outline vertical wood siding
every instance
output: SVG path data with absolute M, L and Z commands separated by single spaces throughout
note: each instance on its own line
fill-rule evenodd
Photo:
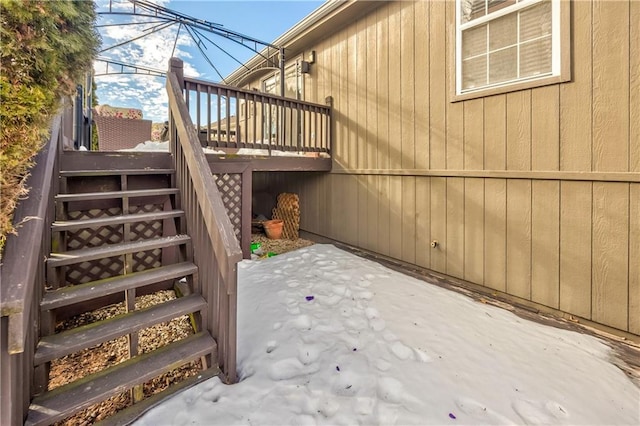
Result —
M 451 102 L 449 89 L 454 5 L 451 1 L 389 2 L 311 47 L 318 59 L 305 79 L 305 93 L 310 101 L 322 102 L 326 96 L 333 96 L 335 108 L 334 170 L 329 176 L 264 177 L 281 190 L 298 190 L 303 201 L 302 228 L 313 232 L 500 291 L 631 333 L 640 334 L 640 99 L 640 1 L 572 1 L 572 81 L 460 102 Z

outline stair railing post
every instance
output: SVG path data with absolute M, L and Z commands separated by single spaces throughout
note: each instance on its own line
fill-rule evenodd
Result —
M 169 71 L 175 74 L 180 84 L 180 87 L 184 89 L 184 64 L 182 60 L 173 56 L 169 61 Z

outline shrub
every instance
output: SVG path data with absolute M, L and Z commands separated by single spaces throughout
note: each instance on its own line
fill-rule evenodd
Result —
M 19 197 L 24 196 L 28 190 L 24 185 L 33 156 L 40 150 L 49 130 L 52 117 L 56 114 L 62 96 L 71 95 L 75 89 L 75 82 L 81 81 L 86 71 L 90 69 L 100 42 L 99 36 L 95 28 L 95 7 L 93 1 L 0 0 L 0 120 L 0 219 L 0 251 L 9 232 L 13 232 L 12 215 Z

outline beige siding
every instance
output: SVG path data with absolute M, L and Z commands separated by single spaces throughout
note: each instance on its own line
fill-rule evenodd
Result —
M 366 111 L 367 116 L 366 123 L 366 141 L 367 153 L 366 157 L 365 168 L 378 168 L 377 153 L 378 128 L 377 125 L 377 89 L 377 81 L 376 64 L 378 47 L 376 42 L 377 38 L 377 17 L 375 13 L 371 13 L 366 19 L 366 48 L 358 54 L 366 57 L 366 62 L 367 74 L 365 91 L 367 96 L 366 101 Z
M 377 230 L 378 238 L 377 242 L 378 252 L 384 255 L 390 255 L 391 245 L 390 237 L 391 233 L 389 228 L 390 212 L 390 176 L 378 176 L 378 223 Z M 397 233 L 397 229 L 394 228 L 394 233 Z
M 591 319 L 592 279 L 591 275 L 592 253 L 592 219 L 591 215 L 592 201 L 592 182 L 561 182 L 561 216 L 560 227 L 561 231 L 560 248 L 560 309 L 584 318 Z
M 440 272 L 446 272 L 446 264 L 447 244 L 446 240 L 447 222 L 447 202 L 446 179 L 439 177 L 434 177 L 430 179 L 431 181 L 431 229 L 431 239 L 436 243 L 436 247 L 431 250 L 431 269 Z
M 377 13 L 376 36 L 375 43 L 377 48 L 376 63 L 376 73 L 377 77 L 374 101 L 377 109 L 377 167 L 381 169 L 385 169 L 389 168 L 389 95 L 389 7 L 381 7 Z
M 403 258 L 402 242 L 404 220 L 402 212 L 404 196 L 403 191 L 403 181 L 409 179 L 405 177 L 395 176 L 390 176 L 389 178 L 389 221 L 387 225 L 389 240 L 388 239 L 389 251 L 389 256 L 396 258 Z
M 446 274 L 458 277 L 463 277 L 464 271 L 464 179 L 460 178 L 448 178 L 446 182 L 446 250 Z
M 507 278 L 506 287 L 507 293 L 529 300 L 531 296 L 531 180 L 507 180 L 507 203 L 506 222 Z
M 400 213 L 402 220 L 401 239 L 402 237 L 402 249 L 401 258 L 409 263 L 416 264 L 416 254 L 417 256 L 415 243 L 416 239 L 416 177 L 400 177 L 401 189 L 400 197 L 401 201 L 401 208 Z
M 631 25 L 630 32 L 630 64 L 629 73 L 630 79 L 629 86 L 630 100 L 629 123 L 630 127 L 629 131 L 630 151 L 630 172 L 640 172 L 640 23 L 640 2 L 636 1 L 631 1 L 630 6 L 630 12 L 631 16 L 630 21 Z
M 368 177 L 364 175 L 358 175 L 356 185 L 357 185 L 358 207 L 357 228 L 358 236 L 356 246 L 363 247 L 368 245 L 369 220 L 368 203 L 368 190 L 369 190 L 367 182 Z M 313 209 L 319 210 L 314 205 Z
M 355 67 L 355 86 L 354 90 L 355 102 L 354 102 L 357 113 L 353 123 L 356 129 L 357 167 L 362 168 L 367 167 L 368 152 L 367 145 L 367 77 L 367 63 L 369 55 L 367 51 L 367 21 L 362 19 L 357 22 L 355 50 L 351 54 L 356 62 Z
M 471 178 L 464 181 L 464 255 L 464 279 L 479 284 L 484 284 L 484 262 L 485 258 L 484 247 L 484 222 L 485 216 L 484 209 L 485 183 L 483 179 L 475 179 Z
M 621 21 L 621 17 L 629 17 L 629 1 L 595 1 L 593 5 L 593 64 L 592 68 L 593 82 L 593 120 L 592 124 L 593 140 L 593 170 L 602 171 L 628 171 L 629 157 L 629 34 L 630 26 L 622 24 L 629 20 Z
M 628 283 L 629 217 L 629 185 L 624 183 L 609 183 L 595 182 L 593 186 L 593 197 L 594 201 L 592 214 L 593 226 L 592 255 L 593 262 L 592 269 L 592 283 L 593 287 L 592 314 L 595 321 L 621 329 L 627 328 L 628 322 Z
M 531 150 L 531 170 L 559 170 L 559 126 L 560 124 L 559 85 L 553 85 L 532 90 L 531 103 L 531 139 L 532 143 Z
M 463 103 L 464 109 L 463 121 L 464 127 L 464 169 L 469 170 L 482 170 L 484 167 L 484 111 L 484 99 L 480 98 Z
M 329 175 L 306 174 L 296 182 L 266 178 L 279 189 L 296 188 L 303 198 L 302 228 L 313 232 L 462 279 L 533 302 L 640 335 L 640 1 L 572 2 L 572 81 L 459 102 L 451 102 L 450 81 L 453 35 L 453 2 L 398 2 L 380 3 L 379 7 L 306 50 L 316 50 L 317 60 L 305 78 L 305 94 L 321 103 L 327 95 L 335 98 L 334 171 Z
M 414 94 L 413 98 L 414 110 L 414 150 L 415 154 L 414 158 L 415 162 L 414 167 L 421 169 L 429 168 L 430 134 L 430 127 L 429 123 L 430 111 L 430 87 L 429 82 L 430 74 L 422 71 L 429 69 L 430 45 L 426 40 L 428 40 L 428 25 L 424 25 L 429 21 L 429 2 L 415 2 L 414 33 Z
M 431 240 L 431 231 L 430 227 L 431 221 L 431 191 L 430 178 L 426 177 L 416 177 L 415 198 L 416 207 L 415 210 L 415 221 L 416 225 L 415 234 L 415 263 L 420 266 L 426 268 L 431 268 L 431 254 L 433 250 L 430 248 Z M 408 214 L 413 213 L 409 210 Z
M 506 156 L 507 170 L 522 171 L 531 170 L 531 90 L 522 90 L 507 94 L 506 111 Z M 488 117 L 489 122 L 493 117 Z
M 559 224 L 560 219 L 559 208 L 560 190 L 558 181 L 532 181 L 532 234 L 531 287 L 532 291 L 531 298 L 534 302 L 555 308 L 559 308 Z
M 592 57 L 593 53 L 592 44 L 592 5 L 590 1 L 573 1 L 572 6 L 573 19 L 572 24 L 572 53 L 574 57 L 580 59 L 572 62 L 572 69 L 573 81 L 559 85 L 560 91 L 560 170 L 592 171 L 592 122 L 593 108 L 592 101 Z
M 506 180 L 502 179 L 486 179 L 485 183 L 484 202 L 485 200 L 484 219 L 484 223 L 485 229 L 484 236 L 484 251 L 485 255 L 484 264 L 484 282 L 486 286 L 499 291 L 506 291 L 506 187 Z
M 446 33 L 445 6 L 444 2 L 435 1 L 429 2 L 430 10 L 427 39 L 422 41 L 429 44 L 430 62 L 426 72 L 429 76 L 430 90 L 429 100 L 430 104 L 429 110 L 430 158 L 430 169 L 446 169 L 446 156 L 445 141 L 446 133 L 447 83 L 446 64 L 447 54 L 444 34 Z M 439 36 L 433 37 L 433 33 Z
M 640 334 L 640 238 L 640 184 L 632 184 L 630 187 L 630 229 L 629 240 L 630 244 L 629 255 L 629 331 L 636 334 Z
M 374 250 L 378 247 L 377 242 L 377 228 L 379 223 L 378 218 L 379 218 L 378 211 L 378 205 L 377 188 L 378 176 L 368 175 L 367 178 L 368 201 L 367 205 L 368 227 L 368 232 L 366 242 L 366 244 L 362 246 L 370 250 Z M 309 230 L 313 232 L 313 228 Z
M 484 167 L 488 170 L 506 170 L 506 116 L 506 95 L 497 95 L 484 100 L 484 116 L 491 118 L 487 120 L 487 126 L 484 127 Z

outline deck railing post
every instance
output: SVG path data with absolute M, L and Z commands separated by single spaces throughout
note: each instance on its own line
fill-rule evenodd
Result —
M 280 96 L 284 98 L 285 96 L 285 61 L 286 61 L 284 48 L 280 48 L 280 88 Z M 278 137 L 278 141 L 282 150 L 285 143 L 285 134 L 284 130 L 285 124 L 285 107 L 283 102 L 281 107 L 277 109 L 280 111 L 279 123 L 280 131 Z
M 326 139 L 326 146 L 324 147 L 330 154 L 332 144 L 331 144 L 333 132 L 332 131 L 333 122 L 332 118 L 333 112 L 333 97 L 328 95 L 325 99 L 325 102 L 329 109 L 327 116 Z

